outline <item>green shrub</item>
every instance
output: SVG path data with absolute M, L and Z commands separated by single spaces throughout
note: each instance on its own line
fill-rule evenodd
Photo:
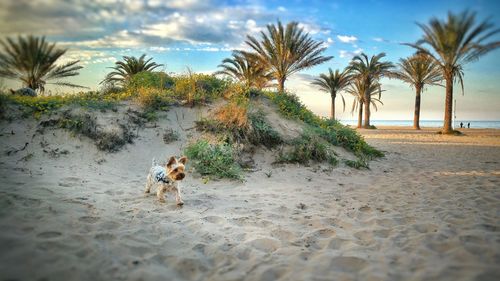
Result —
M 116 101 L 105 98 L 97 92 L 91 91 L 87 92 L 81 92 L 76 94 L 68 95 L 40 96 L 35 97 L 7 94 L 0 94 L 1 98 L 0 99 L 6 104 L 8 103 L 19 106 L 23 112 L 23 116 L 33 116 L 37 118 L 44 114 L 49 114 L 59 109 L 64 106 L 71 105 L 75 105 L 94 110 L 101 110 L 114 109 L 118 105 Z
M 330 148 L 328 143 L 321 138 L 315 134 L 310 133 L 306 133 L 295 139 L 291 143 L 292 147 L 290 151 L 286 152 L 280 151 L 278 158 L 278 162 L 294 163 L 307 164 L 311 161 L 317 162 L 321 162 L 325 161 L 333 165 L 336 165 L 338 161 L 335 156 L 335 152 Z
M 180 139 L 179 133 L 170 128 L 169 128 L 167 129 L 166 129 L 163 135 L 163 140 L 165 144 L 168 144 L 172 142 L 176 141 Z
M 221 144 L 212 144 L 205 140 L 200 140 L 189 145 L 184 151 L 185 155 L 189 157 L 192 164 L 199 173 L 203 175 L 209 175 L 220 178 L 242 179 L 241 172 L 241 167 L 237 164 L 234 151 L 231 145 L 223 143 Z
M 220 97 L 224 94 L 225 90 L 229 84 L 228 80 L 223 80 L 211 75 L 188 72 L 187 74 L 181 75 L 174 78 L 174 85 L 173 89 L 178 99 L 185 100 L 189 105 L 193 106 L 197 104 L 202 104 Z
M 173 87 L 175 79 L 164 72 L 157 72 L 143 71 L 132 76 L 130 80 L 127 82 L 126 87 L 127 90 L 136 90 L 140 88 L 169 89 Z
M 271 101 L 277 105 L 281 114 L 288 118 L 301 120 L 312 127 L 316 133 L 329 142 L 334 145 L 339 145 L 354 152 L 359 157 L 373 158 L 374 157 L 382 157 L 384 154 L 366 143 L 363 138 L 354 130 L 346 126 L 335 120 L 318 117 L 304 106 L 296 95 L 271 92 L 266 92 L 265 94 Z
M 42 126 L 53 125 L 58 125 L 58 127 L 66 129 L 75 134 L 87 137 L 93 140 L 98 149 L 109 152 L 115 152 L 120 150 L 126 143 L 132 143 L 134 136 L 126 126 L 121 125 L 122 133 L 114 132 L 103 132 L 99 130 L 96 121 L 89 114 L 77 115 L 71 115 L 65 112 L 61 118 L 55 122 L 50 122 L 45 125 L 41 124 Z
M 271 127 L 265 118 L 264 114 L 262 112 L 258 112 L 249 115 L 251 126 L 251 132 L 248 138 L 250 142 L 255 145 L 262 145 L 268 148 L 272 148 L 284 142 L 283 140 L 278 132 Z
M 357 169 L 366 168 L 364 169 L 369 169 L 368 161 L 364 158 L 359 158 L 356 160 L 351 160 L 345 159 L 343 160 L 346 165 L 353 168 Z
M 141 106 L 144 111 L 167 110 L 169 106 L 174 103 L 173 93 L 169 90 L 164 90 L 153 88 L 140 87 L 135 90 L 135 95 L 133 98 L 134 101 Z

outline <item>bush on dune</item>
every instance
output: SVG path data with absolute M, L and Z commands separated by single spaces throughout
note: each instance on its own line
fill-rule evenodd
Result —
M 241 167 L 237 164 L 235 152 L 232 146 L 226 143 L 218 143 L 214 144 L 210 143 L 206 140 L 200 140 L 189 145 L 184 151 L 185 155 L 191 159 L 191 162 L 195 169 L 202 175 L 211 175 L 220 178 L 241 179 Z
M 35 97 L 7 94 L 1 94 L 1 99 L 5 105 L 12 104 L 20 107 L 23 112 L 23 116 L 26 117 L 31 115 L 37 118 L 44 114 L 50 114 L 64 106 L 79 106 L 94 110 L 103 110 L 114 109 L 117 103 L 113 100 L 103 98 L 98 92 L 83 92 L 71 95 L 39 96 Z
M 185 101 L 187 105 L 194 106 L 198 104 L 203 104 L 222 96 L 230 83 L 226 80 L 219 79 L 212 75 L 200 74 L 189 72 L 186 74 L 174 77 L 174 83 L 173 90 L 177 99 Z
M 330 144 L 317 135 L 313 133 L 304 133 L 299 137 L 291 141 L 291 149 L 285 152 L 281 150 L 277 162 L 286 163 L 292 163 L 309 164 L 310 161 L 319 162 L 325 161 L 333 165 L 336 165 L 338 161 L 335 156 L 335 152 L 331 149 Z
M 196 122 L 198 129 L 221 135 L 230 143 L 246 143 L 254 145 L 262 145 L 268 148 L 272 148 L 284 142 L 278 132 L 273 129 L 266 119 L 263 112 L 248 113 L 249 99 L 240 99 L 242 100 L 233 99 L 233 100 L 215 110 L 212 119 L 203 119 Z
M 334 145 L 339 145 L 355 153 L 359 157 L 369 158 L 385 156 L 384 154 L 366 143 L 363 138 L 354 130 L 346 126 L 335 120 L 322 118 L 319 117 L 313 113 L 302 104 L 297 96 L 290 94 L 281 94 L 273 92 L 265 92 L 266 96 L 275 104 L 276 104 L 281 114 L 288 118 L 300 120 L 311 126 L 316 133 L 329 142 Z

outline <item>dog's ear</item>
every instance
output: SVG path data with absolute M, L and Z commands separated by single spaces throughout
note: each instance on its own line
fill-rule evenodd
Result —
M 180 158 L 179 161 L 181 163 L 184 165 L 187 163 L 188 159 L 186 156 L 184 156 Z
M 177 161 L 173 155 L 169 160 L 166 166 L 168 167 L 166 168 L 169 168 L 176 163 L 177 163 Z

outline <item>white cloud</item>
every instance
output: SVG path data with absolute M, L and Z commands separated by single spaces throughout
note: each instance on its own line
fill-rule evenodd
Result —
M 337 35 L 337 37 L 341 42 L 346 43 L 353 43 L 357 41 L 358 39 L 357 37 L 350 35 L 352 36 L 344 35 Z
M 280 6 L 276 9 L 280 12 L 286 12 L 287 10 L 285 7 L 281 6 Z
M 363 51 L 363 49 L 359 48 L 353 51 L 341 50 L 340 49 L 339 54 L 340 58 L 351 58 L 362 53 Z

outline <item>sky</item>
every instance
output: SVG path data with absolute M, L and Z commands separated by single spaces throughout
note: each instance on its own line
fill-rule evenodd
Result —
M 0 37 L 32 34 L 42 36 L 68 50 L 61 63 L 79 59 L 83 67 L 79 76 L 70 78 L 71 82 L 96 89 L 115 61 L 126 55 L 140 56 L 144 52 L 156 62 L 164 65 L 163 70 L 167 72 L 182 73 L 190 69 L 196 72 L 211 73 L 217 70 L 217 66 L 236 49 L 248 49 L 244 42 L 247 35 L 258 37 L 268 23 L 296 21 L 316 40 L 322 41 L 327 48 L 323 55 L 335 56 L 332 60 L 294 75 L 287 80 L 285 86 L 289 91 L 297 94 L 308 107 L 321 116 L 329 116 L 330 96 L 311 85 L 311 80 L 329 69 L 344 69 L 353 56 L 362 52 L 370 56 L 383 52 L 387 53 L 386 60 L 396 63 L 399 59 L 413 54 L 415 50 L 401 43 L 415 42 L 423 35 L 416 23 L 426 23 L 433 17 L 444 19 L 449 11 L 458 13 L 466 9 L 475 11 L 479 20 L 488 19 L 500 28 L 500 0 L 417 0 L 383 1 L 379 0 L 313 1 L 289 0 L 285 1 L 269 0 L 170 0 L 1 0 L 0 5 Z M 500 120 L 500 48 L 482 57 L 479 61 L 465 65 L 465 93 L 455 90 L 457 120 Z M 410 86 L 399 81 L 384 78 L 382 100 L 384 104 L 377 112 L 372 112 L 372 120 L 408 120 L 413 119 L 414 91 Z M 444 112 L 444 87 L 428 87 L 422 97 L 421 120 L 442 120 Z M 338 120 L 356 119 L 351 113 L 352 96 L 344 94 L 347 105 L 344 113 L 339 97 L 336 106 Z M 16 82 L 4 80 L 2 84 L 13 88 L 21 86 Z M 54 93 L 72 91 L 64 88 L 49 88 Z M 491 40 L 500 40 L 498 35 Z

